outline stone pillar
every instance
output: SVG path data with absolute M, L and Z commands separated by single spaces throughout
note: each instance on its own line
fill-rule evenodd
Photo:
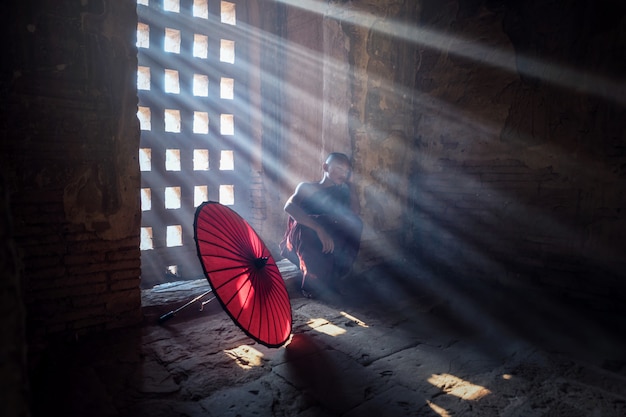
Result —
M 24 297 L 27 310 L 27 331 L 30 349 L 36 350 L 54 339 L 75 339 L 85 334 L 138 323 L 141 319 L 139 234 L 141 213 L 139 201 L 140 177 L 138 162 L 139 133 L 136 88 L 137 52 L 135 46 L 137 20 L 135 0 L 60 3 L 51 0 L 30 0 L 8 5 L 4 13 L 13 20 L 3 27 L 2 40 L 7 59 L 3 62 L 1 75 L 4 98 L 0 115 L 0 167 L 6 174 L 15 228 L 15 241 L 23 268 Z
M 22 287 L 17 255 L 12 234 L 12 223 L 10 215 L 8 196 L 4 176 L 0 175 L 0 277 L 0 328 L 2 332 L 0 348 L 0 415 L 24 417 L 30 415 L 28 403 L 29 390 L 28 385 L 26 353 L 25 320 Z

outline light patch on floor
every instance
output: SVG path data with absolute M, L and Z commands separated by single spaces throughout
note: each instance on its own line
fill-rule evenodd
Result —
M 369 327 L 366 323 L 359 319 L 345 312 L 341 311 L 340 314 L 344 317 L 350 320 L 356 324 L 361 327 L 365 327 L 365 328 Z
M 250 368 L 261 366 L 262 364 L 263 353 L 248 345 L 242 345 L 232 349 L 223 351 L 230 357 L 234 359 L 238 366 L 244 369 L 252 369 Z
M 446 393 L 465 400 L 478 400 L 491 393 L 491 391 L 482 386 L 471 383 L 453 375 L 443 373 L 445 374 L 433 374 L 428 380 L 432 385 L 436 386 Z
M 334 337 L 342 334 L 346 333 L 346 330 L 329 322 L 329 321 L 323 318 L 317 318 L 313 319 L 310 319 L 307 323 L 308 326 L 314 330 Z

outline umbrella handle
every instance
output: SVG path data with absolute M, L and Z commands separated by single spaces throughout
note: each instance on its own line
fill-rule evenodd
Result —
M 163 315 L 159 317 L 158 322 L 160 324 L 161 324 L 175 316 L 175 314 L 179 312 L 181 310 L 192 304 L 206 295 L 212 292 L 212 289 L 201 294 L 193 299 L 182 306 Z
M 171 311 L 159 317 L 158 322 L 160 324 L 161 324 L 175 316 L 175 312 L 173 311 Z

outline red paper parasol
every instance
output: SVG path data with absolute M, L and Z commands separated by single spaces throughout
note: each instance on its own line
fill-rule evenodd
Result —
M 195 239 L 198 253 L 203 269 L 215 296 L 232 319 L 249 337 L 268 347 L 278 347 L 284 344 L 291 334 L 292 328 L 291 306 L 288 293 L 282 276 L 270 252 L 255 231 L 239 214 L 227 207 L 216 202 L 205 202 L 197 208 L 194 221 Z

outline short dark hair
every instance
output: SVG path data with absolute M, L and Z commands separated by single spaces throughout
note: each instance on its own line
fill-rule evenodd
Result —
M 328 164 L 332 162 L 332 161 L 336 161 L 345 163 L 349 166 L 351 166 L 351 162 L 349 157 L 346 154 L 338 152 L 331 152 L 327 157 L 325 161 L 326 164 Z

